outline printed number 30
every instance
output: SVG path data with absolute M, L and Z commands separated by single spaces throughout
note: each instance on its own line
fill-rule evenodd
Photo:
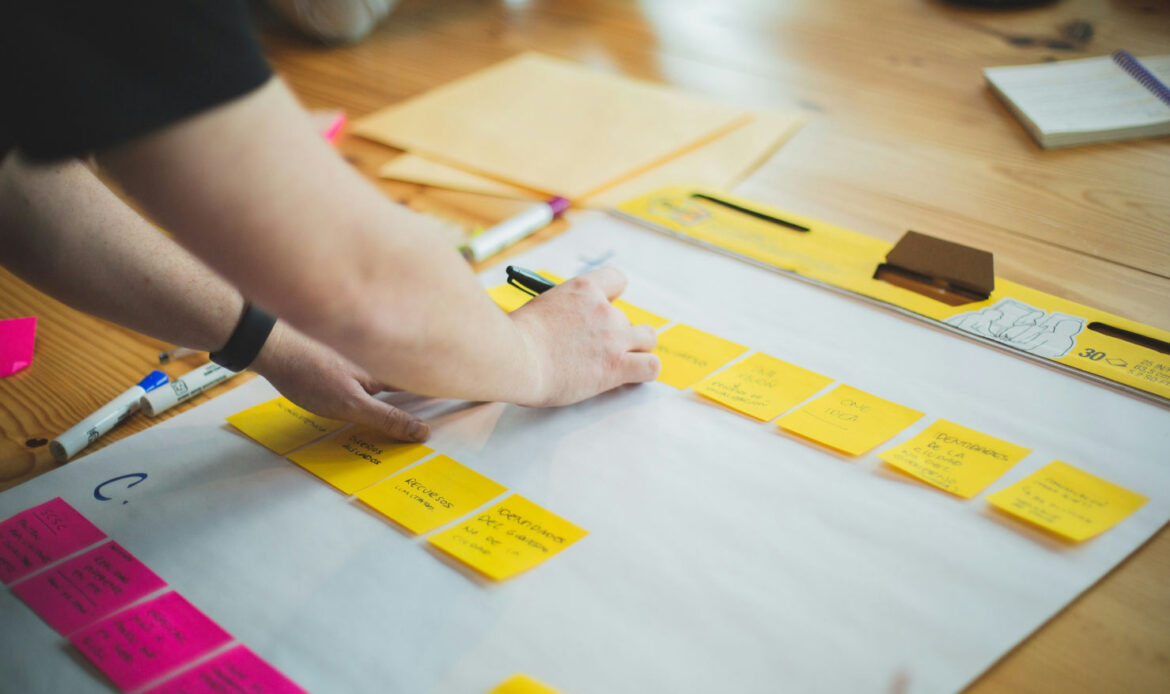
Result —
M 1106 357 L 1106 352 L 1086 348 L 1083 352 L 1079 353 L 1079 356 L 1095 361 L 1100 361 Z

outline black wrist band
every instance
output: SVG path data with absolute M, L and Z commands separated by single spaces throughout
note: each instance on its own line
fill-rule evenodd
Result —
M 260 352 L 276 321 L 275 317 L 246 301 L 239 321 L 234 331 L 223 348 L 209 355 L 212 361 L 232 371 L 241 371 L 247 368 Z

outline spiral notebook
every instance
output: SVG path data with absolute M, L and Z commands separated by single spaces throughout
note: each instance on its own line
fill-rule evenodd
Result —
M 1109 141 L 1170 135 L 1170 55 L 1136 58 L 1126 51 L 1118 51 L 1111 56 L 1030 65 L 987 68 L 984 73 L 990 87 L 1003 100 L 1042 148 L 1053 148 Z

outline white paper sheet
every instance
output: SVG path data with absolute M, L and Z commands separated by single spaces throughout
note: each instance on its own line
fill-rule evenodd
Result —
M 275 394 L 259 379 L 184 415 L 0 495 L 0 518 L 60 495 L 247 645 L 312 692 L 479 693 L 521 670 L 570 694 L 673 692 L 889 692 L 903 678 L 910 693 L 958 691 L 1170 520 L 1170 412 L 975 344 L 898 316 L 600 215 L 581 219 L 573 230 L 513 262 L 570 276 L 603 259 L 629 272 L 627 301 L 928 413 L 887 445 L 905 440 L 940 417 L 1034 449 L 987 492 L 997 490 L 1058 458 L 1152 498 L 1120 526 L 1079 546 L 1062 543 L 991 512 L 981 496 L 967 503 L 883 468 L 873 453 L 849 460 L 660 383 L 622 389 L 570 408 L 539 410 L 509 406 L 412 400 L 412 408 L 432 418 L 436 448 L 590 531 L 589 536 L 534 570 L 498 585 L 480 581 L 302 470 L 232 431 L 223 418 Z M 102 677 L 6 590 L 0 590 L 0 690 L 19 692 L 108 692 Z M 146 472 L 149 479 L 105 502 L 94 499 L 94 486 L 129 472 Z M 503 282 L 501 267 L 483 279 L 488 286 Z

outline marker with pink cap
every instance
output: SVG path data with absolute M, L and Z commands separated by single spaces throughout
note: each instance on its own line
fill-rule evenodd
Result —
M 554 197 L 546 202 L 535 205 L 471 238 L 466 245 L 460 249 L 465 258 L 472 262 L 478 262 L 531 235 L 562 215 L 570 206 L 570 201 L 562 197 Z

